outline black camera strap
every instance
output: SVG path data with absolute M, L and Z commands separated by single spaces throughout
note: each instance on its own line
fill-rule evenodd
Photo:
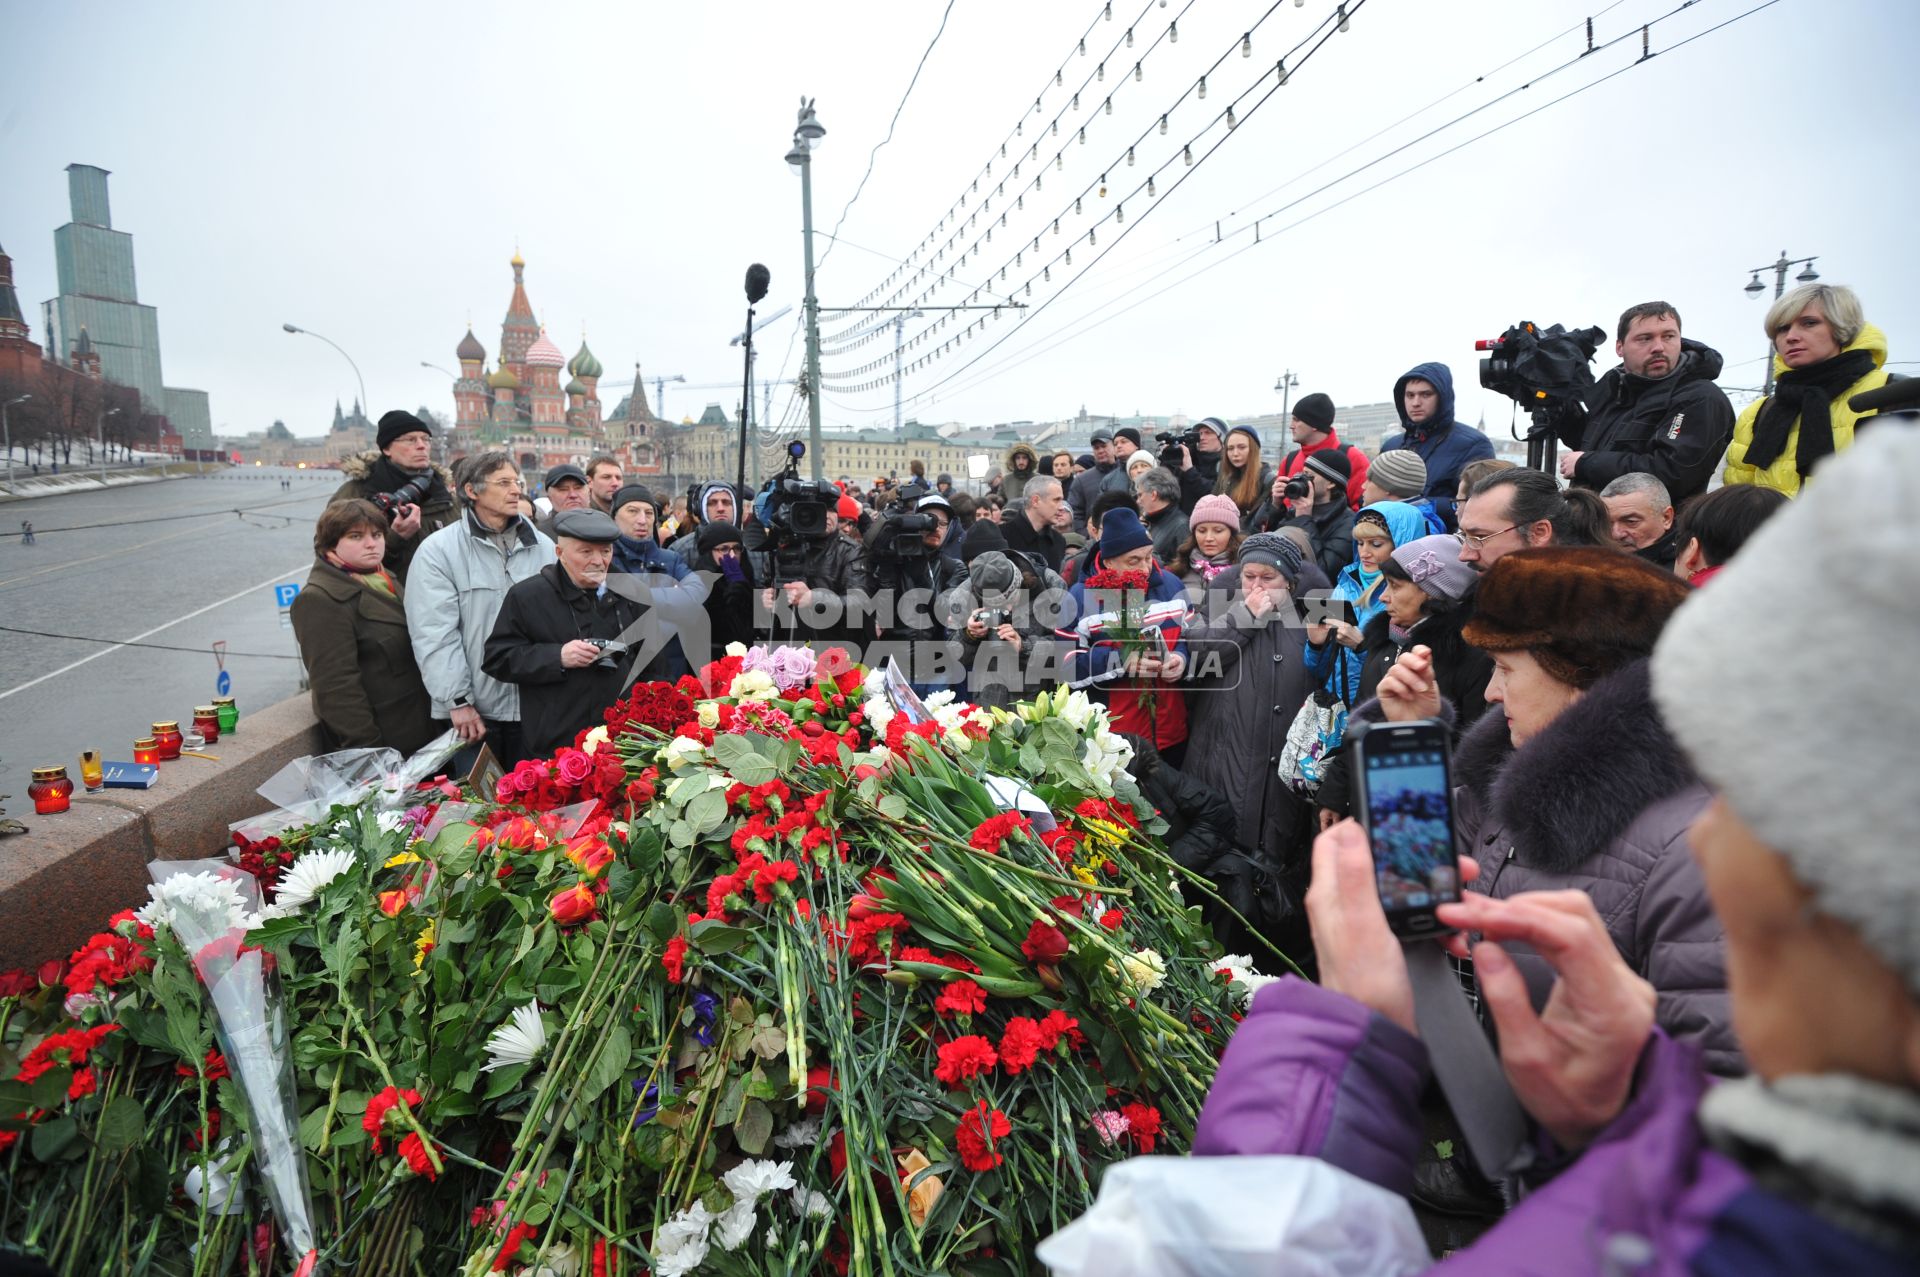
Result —
M 1477 1165 L 1490 1181 L 1510 1178 L 1529 1167 L 1534 1160 L 1527 1119 L 1480 1022 L 1472 1010 L 1440 942 L 1420 938 L 1404 945 L 1418 1031 L 1427 1048 L 1434 1074 L 1460 1126 Z

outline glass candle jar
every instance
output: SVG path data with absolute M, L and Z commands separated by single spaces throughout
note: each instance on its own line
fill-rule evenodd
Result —
M 103 784 L 103 766 L 100 750 L 86 750 L 79 755 L 81 779 L 87 790 L 91 792 L 100 789 Z
M 219 722 L 220 731 L 225 735 L 234 732 L 237 725 L 238 713 L 235 697 L 215 697 L 214 704 Z
M 135 739 L 133 746 L 133 761 L 138 764 L 155 764 L 160 761 L 161 755 L 156 737 L 148 736 Z
M 183 738 L 178 721 L 153 722 L 151 728 L 158 750 L 158 755 L 161 760 L 173 760 L 179 758 L 183 743 Z
M 74 784 L 68 777 L 64 766 L 34 767 L 28 793 L 33 802 L 37 814 L 57 814 L 69 810 Z
M 195 707 L 192 722 L 192 730 L 201 736 L 206 744 L 216 743 L 220 737 L 221 726 L 218 711 L 212 706 Z

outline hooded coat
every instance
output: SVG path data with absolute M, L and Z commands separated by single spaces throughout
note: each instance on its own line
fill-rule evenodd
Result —
M 1424 494 L 1450 531 L 1457 526 L 1455 503 L 1461 469 L 1475 461 L 1494 457 L 1492 442 L 1480 430 L 1454 421 L 1455 399 L 1451 370 L 1444 363 L 1430 362 L 1415 366 L 1395 382 L 1393 400 L 1403 428 L 1400 433 L 1387 436 L 1381 444 L 1381 453 L 1403 448 L 1416 452 L 1425 463 L 1429 483 Z M 1417 427 L 1406 414 L 1403 392 L 1408 381 L 1416 379 L 1427 381 L 1439 392 L 1436 412 Z
M 431 484 L 424 499 L 419 504 L 421 519 L 419 532 L 410 538 L 387 535 L 383 564 L 392 575 L 403 581 L 414 556 L 429 535 L 457 521 L 458 517 L 453 476 L 444 466 L 430 466 Z M 374 449 L 348 458 L 341 463 L 340 470 L 345 479 L 328 503 L 352 499 L 370 499 L 375 493 L 394 493 L 414 478 L 391 463 L 381 451 Z
M 1724 367 L 1720 353 L 1692 339 L 1683 339 L 1681 354 L 1671 374 L 1653 380 L 1616 367 L 1600 377 L 1589 397 L 1584 423 L 1575 418 L 1561 439 L 1568 447 L 1583 451 L 1572 476 L 1576 484 L 1597 490 L 1628 473 L 1650 473 L 1666 486 L 1676 505 L 1705 490 L 1734 427 L 1734 413 L 1726 395 L 1713 383 Z
M 1576 889 L 1591 896 L 1621 956 L 1657 991 L 1656 1024 L 1675 1038 L 1700 1042 L 1710 1071 L 1733 1074 L 1746 1068 L 1733 1031 L 1727 989 L 1724 934 L 1688 845 L 1688 829 L 1712 798 L 1659 718 L 1652 699 L 1648 663 L 1641 659 L 1601 679 L 1521 748 L 1512 747 L 1505 713 L 1488 713 L 1463 735 L 1454 757 L 1456 839 L 1460 852 L 1477 857 L 1483 872 L 1470 888 L 1503 899 L 1526 891 Z M 1527 947 L 1515 944 L 1511 952 L 1539 1006 L 1553 983 L 1550 967 Z
M 1360 704 L 1359 683 L 1364 659 L 1361 651 L 1344 647 L 1329 639 L 1325 644 L 1307 646 L 1306 658 L 1308 671 L 1315 679 L 1315 688 L 1332 676 L 1327 669 L 1330 662 L 1339 665 L 1342 697 L 1349 707 Z M 1383 516 L 1395 546 L 1405 545 L 1428 534 L 1425 516 L 1421 510 L 1406 502 L 1382 501 L 1363 507 L 1361 514 L 1374 509 Z M 1376 591 L 1372 599 L 1363 602 L 1360 569 L 1357 557 L 1338 573 L 1334 586 L 1334 597 L 1354 601 L 1356 625 L 1364 632 L 1372 619 L 1384 611 L 1383 589 Z
M 1022 499 L 1027 482 L 1039 474 L 1040 458 L 1035 449 L 1025 442 L 1018 442 L 1011 446 L 1004 455 L 1002 476 L 1000 486 L 1001 495 L 1009 502 Z M 1015 459 L 1022 456 L 1026 458 L 1028 465 L 1024 472 L 1016 467 Z
M 1775 489 L 1790 497 L 1797 495 L 1804 477 L 1798 473 L 1796 458 L 1801 424 L 1796 420 L 1783 447 L 1771 465 L 1764 470 L 1745 463 L 1746 454 L 1753 441 L 1755 424 L 1769 399 L 1762 399 L 1746 406 L 1735 423 L 1722 477 L 1725 484 L 1751 483 Z M 1833 435 L 1833 451 L 1838 454 L 1851 446 L 1857 425 L 1864 417 L 1847 406 L 1849 397 L 1885 385 L 1890 376 L 1885 370 L 1888 348 L 1884 332 L 1867 323 L 1841 353 L 1859 350 L 1871 351 L 1875 369 L 1831 398 L 1830 413 Z M 1776 377 L 1790 370 L 1776 353 L 1774 367 Z
M 718 491 L 734 495 L 734 511 L 729 521 L 739 525 L 744 517 L 740 508 L 740 501 L 731 484 L 717 481 L 703 484 L 697 492 L 697 508 L 690 511 L 691 528 L 671 543 L 669 550 L 681 559 L 688 568 L 692 568 L 698 556 L 697 543 L 698 529 L 710 521 L 707 510 L 709 497 Z
M 1241 575 L 1237 566 L 1215 578 L 1206 593 L 1215 615 L 1196 619 L 1188 634 L 1190 674 L 1185 682 L 1190 743 L 1183 767 L 1197 781 L 1224 794 L 1237 814 L 1239 845 L 1254 849 L 1275 866 L 1290 866 L 1302 857 L 1307 808 L 1278 775 L 1278 761 L 1292 723 L 1313 686 L 1307 669 L 1304 630 L 1283 621 L 1284 604 L 1256 623 L 1239 601 Z

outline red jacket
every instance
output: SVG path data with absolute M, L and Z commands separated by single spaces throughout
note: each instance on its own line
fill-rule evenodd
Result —
M 1369 466 L 1368 458 L 1357 446 L 1344 446 L 1352 473 L 1346 489 L 1351 510 L 1358 511 L 1362 505 L 1362 489 L 1367 477 Z M 1307 454 L 1326 450 L 1343 448 L 1336 430 L 1330 432 L 1322 442 L 1298 447 L 1286 457 L 1282 465 L 1282 473 L 1287 479 L 1301 474 Z

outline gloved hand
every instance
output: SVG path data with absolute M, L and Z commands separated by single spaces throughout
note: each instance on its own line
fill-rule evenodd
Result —
M 730 582 L 742 583 L 746 580 L 744 564 L 738 557 L 730 557 L 719 560 L 719 566 L 722 576 Z

